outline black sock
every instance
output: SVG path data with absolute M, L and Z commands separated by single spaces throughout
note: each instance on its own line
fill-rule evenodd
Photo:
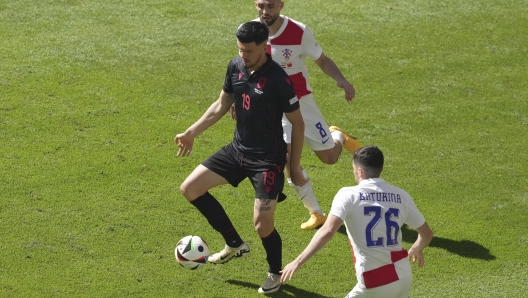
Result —
M 282 269 L 282 241 L 280 235 L 275 228 L 274 231 L 269 235 L 261 239 L 264 248 L 267 254 L 266 258 L 269 265 L 269 272 L 275 274 L 281 274 L 279 273 Z
M 220 233 L 221 233 L 225 240 L 227 245 L 231 247 L 239 247 L 243 242 L 222 206 L 208 191 L 205 194 L 190 202 L 205 216 L 205 217 L 213 228 Z

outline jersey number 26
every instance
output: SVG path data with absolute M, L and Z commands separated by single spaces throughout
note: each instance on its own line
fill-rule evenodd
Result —
M 366 238 L 366 242 L 368 247 L 380 247 L 384 246 L 384 237 L 378 237 L 377 239 L 373 239 L 373 232 L 376 227 L 382 219 L 382 213 L 383 209 L 379 206 L 368 206 L 364 208 L 364 216 L 372 216 L 372 219 L 367 226 L 365 232 Z M 398 218 L 399 214 L 399 209 L 395 208 L 389 208 L 387 212 L 385 212 L 384 217 L 387 238 L 386 243 L 387 246 L 391 246 L 398 245 L 398 234 L 400 231 L 400 227 L 397 222 L 391 220 L 393 217 Z

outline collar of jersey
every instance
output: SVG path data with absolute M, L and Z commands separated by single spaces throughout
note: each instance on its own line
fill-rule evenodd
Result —
M 360 182 L 359 185 L 365 184 L 369 184 L 374 183 L 384 182 L 385 181 L 381 178 L 367 178 L 369 179 L 365 179 Z

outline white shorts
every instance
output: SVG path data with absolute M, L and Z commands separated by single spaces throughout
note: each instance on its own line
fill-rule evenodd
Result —
M 367 289 L 363 286 L 357 284 L 352 290 L 345 298 L 376 298 L 380 297 L 387 298 L 405 298 L 409 297 L 412 281 L 412 275 L 408 275 L 408 276 L 386 285 L 374 288 Z
M 305 133 L 304 144 L 308 145 L 314 151 L 319 151 L 331 149 L 335 146 L 333 139 L 330 132 L 329 127 L 315 102 L 312 94 L 304 96 L 299 100 L 301 113 L 305 124 Z M 287 119 L 285 115 L 283 115 L 282 123 L 283 129 L 283 138 L 287 144 L 291 144 L 292 124 Z

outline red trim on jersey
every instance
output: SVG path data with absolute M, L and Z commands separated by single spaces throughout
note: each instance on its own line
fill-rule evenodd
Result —
M 386 285 L 399 280 L 395 267 L 393 263 L 386 265 L 373 270 L 363 272 L 363 277 L 365 286 L 367 289 L 381 286 Z
M 267 51 L 271 55 L 271 46 L 301 46 L 304 33 L 304 29 L 290 19 L 288 19 L 285 29 L 280 33 L 280 35 L 270 40 L 270 44 L 268 44 Z M 289 76 L 294 84 L 294 88 L 297 98 L 300 99 L 304 96 L 313 93 L 307 89 L 307 81 L 302 72 L 300 72 Z M 287 65 L 291 68 L 291 62 Z
M 289 76 L 292 80 L 295 92 L 298 99 L 301 99 L 301 97 L 312 93 L 308 90 L 307 89 L 306 87 L 307 85 L 306 79 L 301 72 L 297 73 Z
M 277 37 L 271 40 L 271 44 L 276 45 L 300 45 L 301 43 L 304 32 L 305 31 L 291 20 L 289 19 L 286 27 L 281 34 Z
M 398 274 L 397 274 L 394 263 L 408 257 L 408 252 L 404 249 L 398 251 L 390 251 L 391 259 L 392 263 L 372 270 L 362 272 L 364 283 L 366 288 L 373 288 L 386 285 L 399 280 Z M 354 264 L 356 263 L 356 259 L 351 241 L 347 239 L 351 247 L 351 251 Z
M 408 257 L 408 252 L 404 249 L 400 250 L 402 251 L 391 251 L 391 261 L 394 263 L 398 261 Z

